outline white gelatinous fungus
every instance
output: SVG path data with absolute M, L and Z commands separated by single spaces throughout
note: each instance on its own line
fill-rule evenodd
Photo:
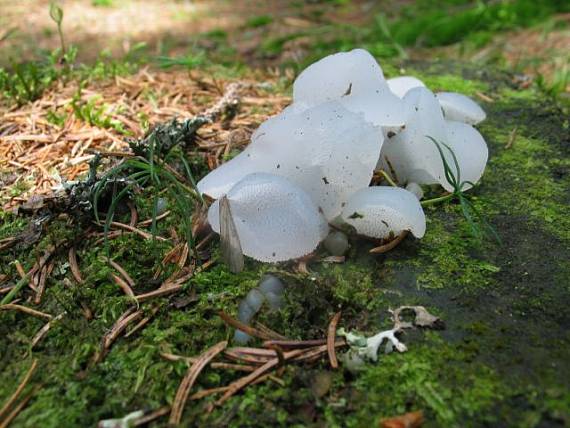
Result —
M 375 238 L 386 238 L 392 235 L 395 236 L 406 230 L 418 238 L 423 237 L 426 227 L 425 215 L 416 195 L 402 188 L 383 186 L 365 188 L 355 193 L 348 201 L 341 215 L 344 221 L 354 227 L 359 234 Z
M 283 177 L 265 173 L 254 173 L 246 176 L 230 189 L 226 196 L 230 205 L 235 224 L 244 254 L 261 261 L 276 262 L 300 257 L 313 251 L 328 232 L 328 225 L 318 208 L 304 191 Z M 217 234 L 220 230 L 218 200 L 208 210 L 208 221 Z
M 225 254 L 238 254 L 240 244 L 244 254 L 261 261 L 276 262 L 297 258 L 312 252 L 327 235 L 329 223 L 341 219 L 356 229 L 357 233 L 376 238 L 388 238 L 407 230 L 420 239 L 425 233 L 425 217 L 419 201 L 423 195 L 420 185 L 440 183 L 447 191 L 466 190 L 479 180 L 487 163 L 488 151 L 484 138 L 471 126 L 485 119 L 485 113 L 473 100 L 461 94 L 442 92 L 435 95 L 418 79 L 408 76 L 386 80 L 378 63 L 366 50 L 357 49 L 325 57 L 305 69 L 293 84 L 293 104 L 260 125 L 252 135 L 251 142 L 242 153 L 209 173 L 197 185 L 199 191 L 217 200 L 210 209 L 208 219 L 213 229 L 220 233 L 219 199 L 226 195 L 222 208 L 223 213 L 231 213 L 231 221 L 222 221 Z M 377 165 L 390 172 L 397 183 L 408 188 L 368 187 Z M 333 254 L 345 254 L 349 242 L 333 232 L 324 246 Z M 238 271 L 242 261 L 236 256 L 233 264 Z M 447 164 L 456 182 L 445 175 Z
M 381 155 L 381 164 L 389 164 L 385 168 L 394 170 L 400 183 L 415 182 L 419 184 L 431 184 L 440 183 L 447 191 L 454 191 L 453 187 L 446 178 L 441 154 L 432 139 L 448 147 L 442 146 L 442 152 L 455 177 L 459 177 L 460 182 L 468 181 L 474 183 L 478 182 L 482 175 L 485 167 L 488 155 L 487 145 L 477 130 L 467 124 L 445 120 L 440 106 L 434 94 L 426 88 L 414 88 L 407 93 L 403 100 L 410 112 L 408 122 L 405 129 L 398 134 L 386 140 Z M 451 152 L 452 150 L 458 161 L 459 175 Z M 472 186 L 466 184 L 463 190 Z
M 472 125 L 477 124 L 485 120 L 486 114 L 482 108 L 473 100 L 467 96 L 459 93 L 449 92 L 438 92 L 436 96 L 440 104 L 444 114 L 444 116 L 447 120 L 463 122 Z
M 398 128 L 405 124 L 405 113 L 401 106 L 401 100 L 391 92 L 384 77 L 381 67 L 370 53 L 362 49 L 355 49 L 348 52 L 343 52 L 330 55 L 312 64 L 303 71 L 294 82 L 293 91 L 294 107 L 296 111 L 329 101 L 336 100 L 342 103 L 344 107 L 351 111 L 363 114 L 366 120 L 377 126 Z
M 399 77 L 393 78 L 387 80 L 390 91 L 400 98 L 403 98 L 408 91 L 414 88 L 419 87 L 425 87 L 425 84 L 420 80 L 414 77 L 408 76 L 403 76 Z
M 298 113 L 284 112 L 267 120 L 253 134 L 251 144 L 238 156 L 210 173 L 198 183 L 198 191 L 216 199 L 222 196 L 239 180 L 249 174 L 257 172 L 264 172 L 286 177 L 307 192 L 329 220 L 337 216 L 341 210 L 341 206 L 353 192 L 369 184 L 382 145 L 383 137 L 379 129 L 368 123 L 359 115 L 347 110 L 337 102 L 328 102 Z

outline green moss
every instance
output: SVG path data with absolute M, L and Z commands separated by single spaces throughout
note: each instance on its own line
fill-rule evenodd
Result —
M 488 423 L 497 422 L 491 411 L 496 401 L 502 399 L 503 387 L 501 378 L 491 369 L 482 364 L 472 364 L 473 356 L 470 352 L 458 349 L 442 340 L 438 334 L 427 334 L 426 344 L 411 344 L 409 352 L 402 354 L 392 354 L 383 356 L 378 364 L 370 365 L 360 374 L 356 383 L 356 389 L 361 396 L 366 397 L 363 404 L 349 420 L 346 426 L 376 425 L 381 418 L 416 410 L 424 410 L 428 422 L 427 426 L 471 426 L 469 422 L 476 418 L 480 424 L 483 420 Z

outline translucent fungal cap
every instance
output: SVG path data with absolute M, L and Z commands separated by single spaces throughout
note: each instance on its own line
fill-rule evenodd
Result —
M 438 92 L 436 96 L 440 104 L 444 114 L 444 116 L 447 120 L 463 122 L 472 125 L 478 124 L 486 119 L 486 114 L 482 108 L 474 101 L 470 98 L 462 94 L 450 92 Z
M 400 127 L 405 124 L 405 116 L 401 107 L 401 101 L 391 92 L 385 79 L 381 68 L 371 54 L 361 48 L 350 51 L 330 55 L 314 63 L 305 69 L 294 82 L 293 95 L 294 106 L 297 111 L 329 101 L 336 100 L 350 111 L 363 114 L 366 120 L 377 126 Z
M 246 175 L 257 172 L 265 172 L 286 177 L 309 194 L 317 206 L 321 208 L 327 219 L 332 219 L 340 213 L 342 204 L 352 192 L 369 184 L 384 139 L 380 130 L 364 120 L 360 115 L 350 112 L 337 102 L 328 102 L 298 113 L 287 110 L 263 123 L 253 134 L 251 144 L 238 156 L 211 172 L 197 184 L 199 191 L 217 199 L 228 191 L 234 184 Z
M 391 234 L 396 235 L 405 230 L 410 231 L 415 237 L 420 238 L 425 234 L 426 226 L 425 215 L 417 197 L 412 193 L 402 188 L 383 186 L 363 188 L 351 197 L 342 212 L 343 220 L 354 227 L 359 234 L 375 238 L 388 238 Z
M 400 98 L 403 98 L 408 91 L 414 88 L 419 87 L 425 87 L 425 84 L 420 80 L 414 77 L 408 76 L 403 76 L 399 77 L 393 78 L 387 80 L 388 88 L 389 86 L 390 91 Z
M 405 95 L 403 100 L 409 112 L 409 118 L 405 129 L 398 134 L 386 140 L 381 155 L 381 164 L 389 171 L 393 169 L 400 183 L 413 182 L 420 184 L 430 184 L 439 183 L 448 191 L 454 190 L 452 185 L 447 181 L 441 155 L 436 145 L 429 137 L 448 146 L 456 156 L 459 167 L 459 175 L 450 151 L 446 147 L 441 146 L 445 157 L 455 176 L 459 178 L 460 182 L 467 181 L 476 183 L 482 175 L 485 167 L 488 155 L 487 145 L 478 131 L 468 124 L 445 120 L 440 105 L 434 94 L 426 88 L 413 88 Z M 463 189 L 467 189 L 471 185 L 465 185 Z
M 277 262 L 300 257 L 313 251 L 328 232 L 328 225 L 311 198 L 301 189 L 283 177 L 265 173 L 255 173 L 246 176 L 230 189 L 227 196 L 244 254 L 258 260 L 268 262 Z M 215 201 L 209 209 L 208 220 L 214 231 L 220 232 L 219 211 L 219 201 Z

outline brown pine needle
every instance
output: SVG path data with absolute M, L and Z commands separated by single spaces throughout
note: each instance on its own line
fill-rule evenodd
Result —
M 27 404 L 36 392 L 40 387 L 36 385 L 28 395 L 24 397 L 20 403 L 12 410 L 0 424 L 0 428 L 7 428 L 13 420 Z
M 51 327 L 53 323 L 58 321 L 58 320 L 62 319 L 66 312 L 62 313 L 46 323 L 36 334 L 32 340 L 31 347 L 34 348 L 41 340 L 47 333 Z
M 19 396 L 26 386 L 37 368 L 38 360 L 34 359 L 28 371 L 19 385 L 16 390 L 5 404 L 0 411 L 0 419 L 2 419 L 13 404 L 15 403 Z M 4 426 L 7 426 L 9 422 L 5 422 L 9 419 L 6 419 L 3 423 Z
M 123 278 L 131 288 L 135 286 L 135 283 L 131 276 L 129 275 L 125 269 L 116 262 L 109 258 L 108 262 L 114 269 L 118 271 Z
M 280 339 L 282 338 L 282 336 L 278 337 L 273 337 L 275 336 L 259 329 L 252 327 L 237 320 L 233 318 L 227 314 L 223 311 L 219 311 L 219 315 L 227 325 L 231 326 L 244 332 L 251 336 L 259 338 L 263 340 Z
M 183 284 L 177 284 L 179 285 L 174 285 L 167 287 L 160 288 L 144 294 L 136 295 L 135 298 L 138 303 L 142 303 L 146 301 L 156 297 L 160 297 L 164 296 L 178 292 L 183 289 Z
M 274 331 L 260 322 L 256 322 L 256 328 L 261 331 L 273 337 L 274 339 L 279 340 L 286 340 L 288 339 L 284 336 Z
M 168 406 L 164 406 L 154 411 L 149 413 L 134 421 L 133 424 L 134 427 L 146 425 L 155 420 L 169 413 L 170 411 L 170 407 Z
M 14 310 L 18 311 L 34 316 L 41 318 L 44 318 L 50 320 L 53 318 L 52 315 L 26 307 L 26 306 L 15 304 L 3 304 L 5 305 L 0 305 L 0 310 Z
M 111 276 L 116 284 L 120 287 L 124 294 L 132 298 L 135 298 L 135 295 L 133 291 L 127 282 L 123 279 L 117 275 L 113 274 L 111 274 Z
M 224 350 L 227 345 L 227 341 L 222 341 L 212 347 L 202 354 L 188 370 L 179 387 L 173 403 L 169 420 L 169 424 L 175 426 L 179 425 L 184 407 L 189 395 L 190 390 L 200 373 L 214 357 Z
M 293 349 L 313 347 L 326 344 L 327 343 L 326 339 L 315 339 L 313 340 L 272 340 L 264 341 L 263 344 L 264 347 L 269 347 L 272 345 L 277 345 L 283 348 L 295 348 Z
M 221 405 L 239 391 L 256 380 L 261 376 L 266 374 L 278 366 L 279 362 L 279 358 L 274 358 L 269 361 L 248 375 L 230 384 L 228 389 L 221 398 L 216 401 L 216 405 Z M 285 353 L 282 358 L 286 361 L 298 356 L 302 354 L 306 350 L 296 350 Z
M 229 386 L 225 386 L 221 387 L 216 387 L 199 391 L 195 393 L 188 398 L 188 400 L 198 400 L 207 396 L 221 392 L 224 392 L 228 390 Z
M 112 345 L 116 340 L 126 329 L 130 323 L 141 318 L 144 314 L 142 310 L 134 310 L 134 308 L 130 308 L 124 313 L 119 318 L 108 333 L 103 337 L 100 351 L 95 355 L 94 362 L 101 362 L 109 351 Z
M 134 227 L 137 225 L 138 219 L 138 213 L 136 209 L 136 207 L 133 202 L 129 201 L 127 204 L 130 210 L 130 215 L 131 213 L 129 224 L 130 226 Z
M 399 243 L 403 241 L 408 234 L 408 230 L 407 232 L 406 230 L 401 232 L 398 236 L 389 242 L 380 246 L 374 248 L 369 251 L 370 253 L 375 254 L 380 254 L 385 253 L 391 250 L 396 247 Z
M 145 220 L 138 223 L 137 226 L 142 227 L 152 224 L 152 218 Z M 170 211 L 167 211 L 162 214 L 157 216 L 156 219 L 156 221 L 160 220 L 166 217 L 170 214 Z
M 68 253 L 68 258 L 70 266 L 71 271 L 74 278 L 78 284 L 83 284 L 84 282 L 81 275 L 78 264 L 77 259 L 76 250 L 75 246 L 71 246 Z
M 154 316 L 158 311 L 160 307 L 156 307 L 152 309 L 151 308 L 151 313 L 150 315 L 145 317 L 141 320 L 130 330 L 125 334 L 125 338 L 129 337 L 144 327 Z
M 341 316 L 341 311 L 339 311 L 332 318 L 328 327 L 327 336 L 327 350 L 331 366 L 334 369 L 338 368 L 338 361 L 336 356 L 335 347 L 335 342 L 337 327 L 339 321 Z

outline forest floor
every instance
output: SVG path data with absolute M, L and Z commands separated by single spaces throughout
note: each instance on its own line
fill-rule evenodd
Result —
M 570 221 L 570 145 L 568 117 L 568 13 L 554 9 L 534 19 L 507 7 L 475 16 L 482 23 L 477 31 L 452 30 L 458 19 L 472 20 L 472 10 L 462 2 L 452 2 L 455 20 L 443 18 L 430 1 L 421 2 L 421 16 L 407 9 L 412 2 L 301 2 L 145 1 L 83 1 L 63 2 L 65 41 L 77 47 L 73 68 L 47 60 L 32 66 L 10 66 L 10 58 L 38 59 L 60 46 L 56 25 L 51 21 L 44 1 L 0 2 L 0 46 L 6 71 L 0 75 L 0 199 L 0 296 L 3 302 L 18 285 L 25 286 L 0 311 L 0 406 L 17 397 L 0 411 L 0 425 L 13 417 L 12 426 L 88 426 L 140 410 L 153 419 L 148 426 L 165 426 L 189 363 L 172 355 L 195 357 L 234 334 L 217 313 L 237 314 L 238 304 L 267 271 L 286 282 L 285 306 L 277 313 L 262 308 L 257 321 L 290 339 L 324 339 L 332 315 L 342 309 L 339 327 L 372 334 L 392 326 L 389 310 L 404 305 L 422 305 L 445 322 L 445 330 L 410 330 L 402 338 L 410 350 L 386 355 L 356 373 L 331 367 L 326 355 L 311 364 L 286 364 L 271 377 L 238 393 L 222 405 L 212 406 L 219 395 L 190 399 L 183 411 L 184 426 L 377 426 L 381 419 L 421 409 L 427 427 L 458 426 L 564 427 L 570 425 Z M 474 238 L 458 204 L 448 203 L 427 208 L 428 230 L 422 241 L 408 238 L 387 254 L 371 256 L 372 243 L 353 238 L 345 264 L 322 263 L 323 248 L 305 273 L 294 263 L 271 265 L 248 261 L 242 274 L 232 274 L 220 261 L 217 240 L 205 241 L 198 258 L 185 246 L 183 222 L 190 216 L 164 188 L 165 214 L 156 224 L 157 240 L 151 238 L 154 188 L 133 193 L 130 206 L 119 206 L 117 220 L 132 227 L 112 225 L 109 241 L 102 239 L 103 227 L 65 214 L 40 222 L 52 192 L 69 180 L 84 178 L 95 151 L 129 153 L 128 137 L 141 138 L 151 126 L 176 118 L 189 119 L 215 104 L 233 81 L 242 84 L 239 111 L 200 129 L 196 142 L 182 152 L 196 178 L 238 153 L 258 124 L 290 103 L 290 85 L 299 69 L 318 56 L 362 45 L 377 55 L 387 77 L 405 74 L 419 77 L 433 90 L 460 91 L 481 103 L 489 118 L 478 127 L 490 147 L 489 162 L 481 184 L 469 193 L 473 204 L 497 231 L 503 243 Z M 200 375 L 190 394 L 226 385 L 243 375 L 231 370 L 209 367 Z M 424 27 L 423 42 L 410 45 L 407 38 L 422 25 L 424 14 L 439 20 L 436 34 Z M 156 293 L 160 286 L 178 274 L 185 280 L 170 295 Z M 132 277 L 130 296 L 117 265 Z M 104 169 L 117 162 L 112 156 L 103 160 Z M 137 415 L 134 423 L 143 424 L 145 416 Z

